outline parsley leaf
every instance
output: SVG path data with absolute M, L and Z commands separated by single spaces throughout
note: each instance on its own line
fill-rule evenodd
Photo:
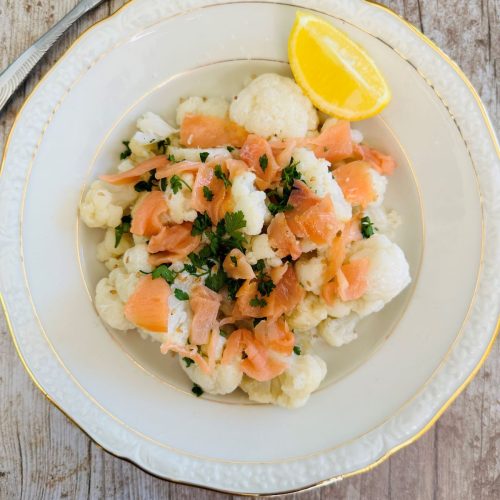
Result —
M 281 180 L 283 188 L 281 193 L 276 190 L 267 191 L 268 199 L 269 199 L 268 208 L 273 216 L 280 212 L 284 212 L 293 209 L 293 208 L 288 202 L 291 192 L 292 192 L 295 180 L 301 180 L 303 175 L 297 170 L 298 162 L 294 162 L 292 157 L 288 166 L 284 168 L 281 174 Z
M 265 268 L 265 262 L 263 259 L 259 259 L 256 264 L 252 266 L 253 270 L 258 272 L 258 273 L 262 272 Z
M 166 190 L 168 186 L 168 179 L 166 178 L 162 178 L 159 184 L 161 192 L 162 191 L 166 191 Z
M 227 146 L 226 148 L 230 153 L 234 151 L 235 148 L 231 146 Z
M 217 268 L 217 272 L 210 275 L 206 278 L 205 283 L 206 286 L 216 292 L 218 292 L 224 287 L 228 280 L 228 277 L 222 267 Z
M 130 215 L 126 215 L 122 217 L 120 225 L 116 226 L 115 229 L 115 248 L 117 248 L 122 238 L 123 234 L 128 232 L 130 231 L 131 223 L 131 217 Z
M 238 261 L 236 257 L 237 256 L 232 255 L 231 257 L 230 255 L 230 260 L 231 260 L 235 268 L 236 267 L 238 266 Z
M 238 230 L 246 227 L 246 222 L 242 211 L 238 211 L 236 212 L 227 212 L 224 218 L 224 224 L 225 230 L 230 236 L 234 236 Z
M 375 229 L 371 220 L 369 216 L 365 216 L 360 219 L 361 232 L 364 238 L 370 238 L 374 233 Z
M 185 363 L 187 368 L 189 368 L 191 364 L 195 363 L 194 362 L 191 358 L 185 357 L 182 358 L 182 359 Z
M 236 294 L 242 285 L 244 281 L 245 280 L 242 280 L 228 279 L 227 284 L 228 295 L 231 301 L 236 299 Z
M 154 279 L 163 278 L 169 284 L 173 284 L 176 278 L 177 274 L 178 273 L 170 269 L 167 265 L 163 264 L 162 264 L 156 268 L 152 273 L 152 278 Z
M 224 185 L 225 189 L 226 188 L 232 185 L 231 181 L 228 179 L 227 175 L 223 173 L 222 168 L 220 164 L 217 164 L 214 169 L 214 173 L 215 177 L 223 181 Z
M 203 186 L 203 194 L 207 201 L 212 201 L 214 195 L 213 193 L 208 186 Z
M 197 395 L 196 396 L 196 397 L 200 397 L 204 392 L 203 390 L 198 384 L 194 383 L 192 389 L 193 394 Z
M 193 224 L 192 230 L 191 233 L 193 236 L 201 235 L 206 229 L 211 227 L 212 226 L 212 222 L 207 213 L 206 212 L 203 214 L 199 214 L 195 220 Z
M 173 154 L 169 154 L 168 159 L 168 161 L 175 163 L 176 161 L 175 156 Z
M 123 160 L 124 160 L 129 157 L 132 153 L 132 152 L 129 146 L 130 142 L 131 141 L 122 141 L 122 143 L 125 147 L 126 148 L 120 155 L 120 159 Z
M 259 296 L 256 296 L 249 301 L 250 306 L 255 307 L 264 307 L 267 305 L 267 301 L 258 297 Z
M 159 153 L 161 154 L 165 154 L 166 152 L 167 146 L 170 145 L 170 140 L 171 139 L 167 138 L 157 142 L 157 148 Z
M 259 165 L 264 173 L 268 166 L 268 158 L 266 154 L 265 154 L 259 157 Z
M 293 352 L 297 355 L 301 355 L 301 347 L 297 345 L 293 347 Z
M 170 180 L 170 185 L 174 194 L 177 194 L 182 188 L 182 184 L 183 184 L 191 191 L 193 190 L 192 189 L 182 178 L 177 175 L 173 175 Z
M 273 290 L 276 286 L 270 277 L 266 275 L 265 275 L 259 279 L 257 285 L 257 289 L 261 296 L 269 296 Z
M 174 294 L 177 299 L 181 301 L 184 301 L 189 300 L 189 294 L 180 289 L 176 288 L 174 290 Z
M 205 163 L 209 155 L 209 152 L 200 152 L 199 154 L 201 162 Z
M 153 190 L 151 186 L 147 181 L 141 180 L 134 185 L 134 189 L 138 192 L 149 191 Z

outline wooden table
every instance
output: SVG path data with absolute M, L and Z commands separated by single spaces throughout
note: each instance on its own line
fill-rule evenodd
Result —
M 153 477 L 127 462 L 113 457 L 91 441 L 44 398 L 31 382 L 16 355 L 3 318 L 1 318 L 0 354 L 0 499 L 30 498 L 90 498 L 187 499 L 191 497 L 202 499 L 229 498 L 229 496 L 167 482 Z M 427 434 L 371 471 L 331 486 L 292 496 L 305 500 L 325 498 L 372 499 L 500 499 L 500 342 L 497 342 L 484 366 L 470 385 Z M 477 88 L 489 111 L 497 130 L 500 120 L 500 0 L 388 0 L 383 2 L 417 26 L 458 62 Z M 78 0 L 0 0 L 0 68 L 4 67 L 76 4 Z M 79 34 L 95 22 L 108 16 L 123 4 L 125 0 L 110 0 L 83 18 L 57 43 L 0 115 L 0 144 L 2 148 L 15 116 L 27 94 Z

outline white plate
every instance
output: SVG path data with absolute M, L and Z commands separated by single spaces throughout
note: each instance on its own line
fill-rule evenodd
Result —
M 387 109 L 378 117 L 359 124 L 369 142 L 394 154 L 400 166 L 390 183 L 387 204 L 402 213 L 404 223 L 397 237 L 410 262 L 413 285 L 378 315 L 364 322 L 360 339 L 345 348 L 328 350 L 329 376 L 305 408 L 293 411 L 247 403 L 239 393 L 229 398 L 194 398 L 177 366 L 135 335 L 106 331 L 92 306 L 92 289 L 104 271 L 94 258 L 94 245 L 100 235 L 79 226 L 76 211 L 84 184 L 115 165 L 122 140 L 130 135 L 135 119 L 146 109 L 171 117 L 179 98 L 193 94 L 233 96 L 247 76 L 269 70 L 287 73 L 286 41 L 297 7 L 276 2 L 234 2 L 216 5 L 206 0 L 176 1 L 136 0 L 82 36 L 34 91 L 19 114 L 8 142 L 0 185 L 0 273 L 3 304 L 8 313 L 13 340 L 33 380 L 53 402 L 104 448 L 162 477 L 228 491 L 247 493 L 272 493 L 299 489 L 363 471 L 422 434 L 451 402 L 482 364 L 495 335 L 500 303 L 500 166 L 498 145 L 481 102 L 465 77 L 439 50 L 406 23 L 382 7 L 359 0 L 307 1 L 307 5 L 365 46 L 387 78 L 395 96 Z

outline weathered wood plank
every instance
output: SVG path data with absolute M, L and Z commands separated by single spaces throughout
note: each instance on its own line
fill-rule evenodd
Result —
M 227 499 L 231 496 L 174 484 L 154 478 L 131 464 L 112 456 L 93 443 L 44 398 L 32 384 L 17 358 L 2 317 L 0 333 L 0 498 L 91 498 L 204 499 Z M 471 499 L 495 500 L 500 497 L 500 401 L 498 393 L 500 382 L 500 344 L 497 343 L 485 365 L 477 377 L 430 431 L 416 443 L 396 454 L 374 470 L 321 489 L 287 497 L 311 500 L 338 498 L 353 499 Z M 420 28 L 462 66 L 482 96 L 498 128 L 500 120 L 500 5 L 497 0 L 386 0 L 385 3 Z M 10 62 L 75 4 L 77 0 L 0 0 L 0 68 Z M 0 148 L 26 94 L 61 55 L 78 34 L 122 5 L 125 0 L 111 0 L 81 20 L 62 38 L 21 88 L 0 117 Z

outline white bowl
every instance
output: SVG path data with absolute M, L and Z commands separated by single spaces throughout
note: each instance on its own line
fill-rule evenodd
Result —
M 286 43 L 297 6 L 276 2 L 238 2 L 211 4 L 205 0 L 178 1 L 136 0 L 83 35 L 44 79 L 23 106 L 8 141 L 0 184 L 0 272 L 2 297 L 16 347 L 33 380 L 52 401 L 104 448 L 168 479 L 239 493 L 274 493 L 304 488 L 365 470 L 423 433 L 446 408 L 478 369 L 491 346 L 496 331 L 500 302 L 500 174 L 499 147 L 481 102 L 465 77 L 431 42 L 385 8 L 359 0 L 308 1 L 306 6 L 339 27 L 366 48 L 386 77 L 393 92 L 392 102 L 380 116 L 354 125 L 363 131 L 367 142 L 391 153 L 400 166 L 390 181 L 386 204 L 399 211 L 404 220 L 396 239 L 409 259 L 413 281 L 408 289 L 380 313 L 362 323 L 360 339 L 343 348 L 324 350 L 330 370 L 324 383 L 304 408 L 292 411 L 250 403 L 242 396 L 193 398 L 189 384 L 174 360 L 159 354 L 157 347 L 133 334 L 107 331 L 92 307 L 93 288 L 105 269 L 94 259 L 95 244 L 102 235 L 78 224 L 77 207 L 83 190 L 93 178 L 115 166 L 122 140 L 130 135 L 137 116 L 149 109 L 172 119 L 178 98 L 193 95 L 234 95 L 247 77 L 270 70 L 288 74 Z

